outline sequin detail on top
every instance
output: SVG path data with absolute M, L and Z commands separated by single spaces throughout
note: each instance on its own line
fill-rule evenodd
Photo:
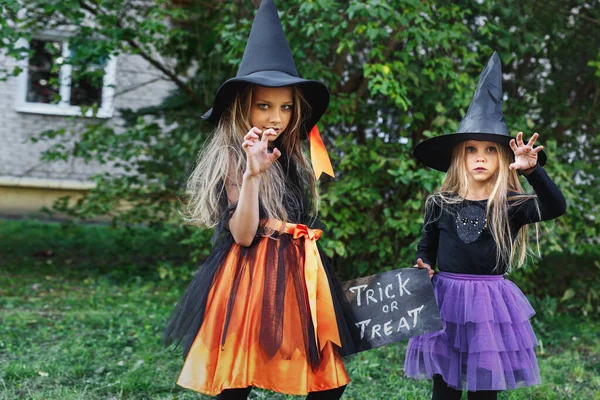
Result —
M 457 234 L 462 241 L 466 243 L 471 243 L 478 239 L 481 234 L 487 227 L 486 213 L 484 208 L 478 205 L 466 205 L 457 211 L 456 220 Z

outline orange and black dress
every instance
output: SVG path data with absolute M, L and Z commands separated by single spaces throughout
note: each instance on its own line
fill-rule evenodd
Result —
M 226 227 L 234 207 L 227 207 L 223 220 L 215 232 L 216 241 L 212 253 L 196 275 L 178 304 L 165 329 L 165 341 L 182 345 L 186 359 L 177 383 L 181 386 L 210 395 L 217 395 L 225 389 L 253 386 L 287 394 L 298 395 L 341 387 L 350 382 L 340 357 L 354 352 L 353 339 L 346 323 L 348 312 L 341 286 L 319 249 L 317 242 L 323 232 L 318 227 L 318 221 L 289 209 L 296 222 L 284 224 L 279 221 L 262 219 L 256 236 L 251 246 L 245 247 L 236 244 Z

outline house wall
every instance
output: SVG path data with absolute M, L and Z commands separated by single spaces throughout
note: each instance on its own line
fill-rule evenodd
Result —
M 94 163 L 86 164 L 80 161 L 56 162 L 49 163 L 40 161 L 41 153 L 49 147 L 49 143 L 33 143 L 28 139 L 45 130 L 76 127 L 83 121 L 70 117 L 35 114 L 15 111 L 20 81 L 16 78 L 11 78 L 6 81 L 0 81 L 0 215 L 22 216 L 38 214 L 41 207 L 50 205 L 57 198 L 67 195 L 81 195 L 93 185 L 90 181 L 90 177 L 108 167 Z M 117 58 L 117 67 L 114 106 L 115 112 L 109 123 L 118 127 L 122 121 L 119 116 L 119 109 L 126 108 L 137 109 L 158 104 L 174 87 L 170 82 L 162 79 L 160 73 L 139 56 L 122 55 Z M 15 60 L 0 55 L 0 66 L 11 67 L 15 65 Z

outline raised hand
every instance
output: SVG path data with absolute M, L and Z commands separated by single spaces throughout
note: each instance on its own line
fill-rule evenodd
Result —
M 430 279 L 432 279 L 434 274 L 434 270 L 431 268 L 429 264 L 423 262 L 421 258 L 419 258 L 416 265 L 414 265 L 414 267 L 422 269 L 425 268 L 429 271 L 428 272 Z
M 510 146 L 514 153 L 515 161 L 509 165 L 509 169 L 514 170 L 520 170 L 525 171 L 533 168 L 536 166 L 538 159 L 538 154 L 543 148 L 543 146 L 539 146 L 535 148 L 533 146 L 539 136 L 538 133 L 534 133 L 528 143 L 524 145 L 523 138 L 523 132 L 518 132 L 516 139 L 510 140 Z
M 281 152 L 275 147 L 271 153 L 268 149 L 268 136 L 277 136 L 277 133 L 272 129 L 267 129 L 264 132 L 254 126 L 244 137 L 244 141 L 242 146 L 247 155 L 246 174 L 250 176 L 257 176 L 266 170 L 281 156 Z M 262 133 L 262 137 L 258 136 Z

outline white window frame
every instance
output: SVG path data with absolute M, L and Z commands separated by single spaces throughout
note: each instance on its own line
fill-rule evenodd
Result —
M 111 118 L 114 113 L 114 103 L 116 76 L 116 58 L 111 55 L 104 70 L 102 98 L 100 106 L 95 116 L 92 109 L 88 109 L 85 114 L 82 114 L 82 107 L 70 105 L 72 70 L 72 65 L 63 64 L 60 68 L 59 75 L 59 91 L 61 99 L 58 104 L 51 104 L 27 102 L 28 76 L 29 58 L 20 61 L 19 65 L 22 71 L 17 78 L 18 82 L 18 88 L 15 108 L 17 112 L 62 116 L 79 116 L 105 118 Z M 62 45 L 62 57 L 66 59 L 70 56 L 69 49 L 69 36 L 63 33 L 50 33 L 37 34 L 34 39 L 54 41 L 60 41 Z M 24 39 L 20 39 L 20 47 L 29 48 L 29 42 Z

